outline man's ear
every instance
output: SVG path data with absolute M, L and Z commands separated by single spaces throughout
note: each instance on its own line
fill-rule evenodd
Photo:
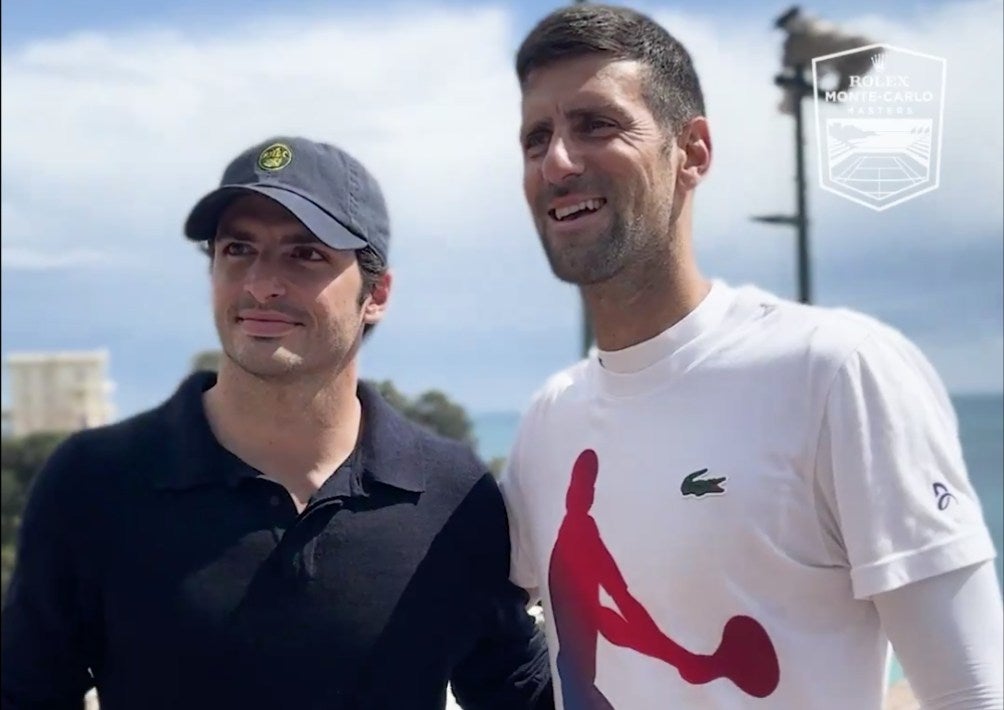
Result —
M 678 174 L 678 180 L 683 190 L 692 190 L 700 183 L 710 168 L 712 157 L 712 147 L 708 120 L 703 115 L 690 120 L 679 134 L 677 144 L 682 156 L 682 160 Z
M 379 278 L 372 288 L 363 305 L 363 319 L 366 324 L 374 324 L 380 321 L 383 317 L 389 301 L 393 277 L 388 268 Z

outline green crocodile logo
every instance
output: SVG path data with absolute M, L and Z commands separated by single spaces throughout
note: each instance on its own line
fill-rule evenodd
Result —
M 694 496 L 698 498 L 707 495 L 713 495 L 724 494 L 725 490 L 721 485 L 727 478 L 723 477 L 702 479 L 701 476 L 707 473 L 708 469 L 706 468 L 694 472 L 688 475 L 684 478 L 680 489 L 683 496 Z

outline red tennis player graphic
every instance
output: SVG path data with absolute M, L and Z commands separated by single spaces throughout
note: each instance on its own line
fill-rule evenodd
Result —
M 779 668 L 774 647 L 764 628 L 749 616 L 734 616 L 725 623 L 718 649 L 711 655 L 696 654 L 684 649 L 661 631 L 641 603 L 632 596 L 614 559 L 602 541 L 595 521 L 590 514 L 598 471 L 598 459 L 594 450 L 584 450 L 574 464 L 566 499 L 566 514 L 560 527 L 550 561 L 549 576 L 551 612 L 560 645 L 556 661 L 565 710 L 612 710 L 611 704 L 595 686 L 597 641 L 600 633 L 611 643 L 663 661 L 674 667 L 685 682 L 696 685 L 725 677 L 747 694 L 760 698 L 769 696 L 778 686 Z M 600 604 L 599 593 L 602 587 L 616 604 L 616 611 Z

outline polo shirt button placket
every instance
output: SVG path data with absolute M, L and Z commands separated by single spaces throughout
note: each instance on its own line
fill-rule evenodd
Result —
M 268 508 L 270 512 L 268 519 L 268 524 L 277 545 L 281 542 L 288 528 L 293 527 L 288 518 L 288 510 L 283 508 L 284 494 L 288 499 L 288 494 L 284 493 L 272 492 L 268 499 Z
M 312 580 L 316 578 L 318 564 L 320 555 L 318 551 L 319 534 L 311 537 L 305 544 L 302 551 L 302 567 L 306 580 Z M 325 500 L 312 507 L 308 505 L 302 517 L 302 521 L 321 510 L 329 511 L 332 517 L 344 507 L 344 501 L 339 498 Z

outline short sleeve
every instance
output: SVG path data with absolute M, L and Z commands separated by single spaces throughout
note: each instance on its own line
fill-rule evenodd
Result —
M 525 589 L 529 593 L 531 603 L 539 600 L 540 581 L 535 562 L 529 537 L 530 529 L 528 522 L 528 501 L 525 495 L 526 481 L 523 480 L 527 474 L 525 452 L 532 411 L 532 407 L 521 420 L 513 446 L 500 479 L 500 487 L 506 507 L 509 521 L 511 545 L 511 557 L 510 578 L 513 583 Z
M 956 415 L 941 380 L 920 350 L 892 329 L 874 332 L 858 347 L 837 372 L 826 401 L 816 464 L 816 477 L 835 529 L 830 532 L 846 554 L 855 597 L 860 599 L 995 557 L 995 550 L 984 520 L 980 503 L 968 477 L 959 439 Z

